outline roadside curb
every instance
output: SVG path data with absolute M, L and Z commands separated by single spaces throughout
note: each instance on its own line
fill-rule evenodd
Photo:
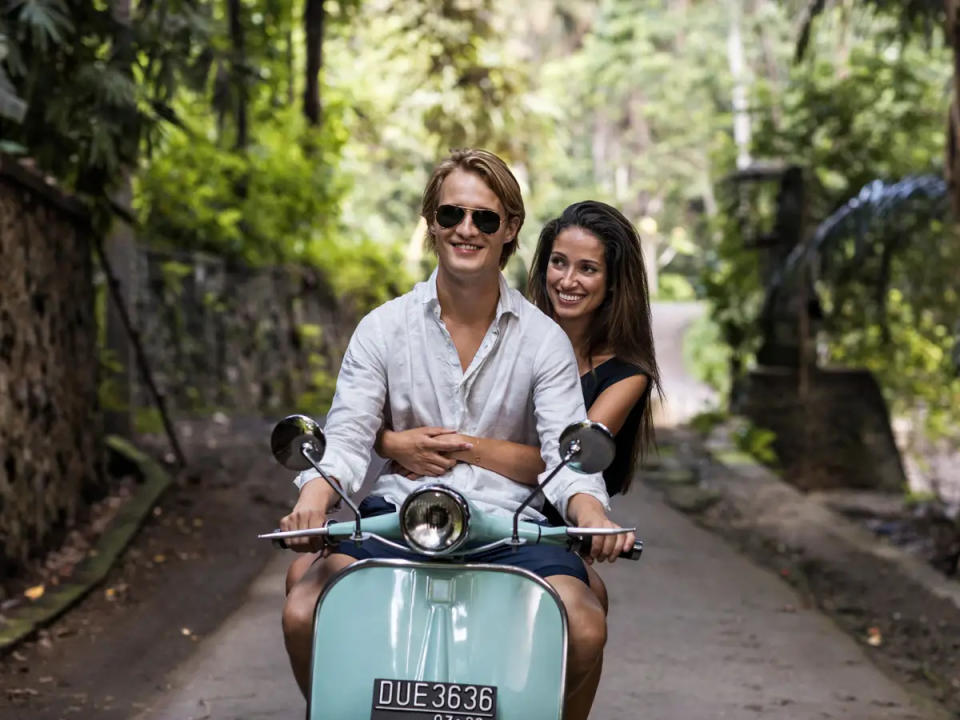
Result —
M 783 481 L 777 473 L 735 447 L 730 438 L 730 424 L 723 424 L 709 433 L 703 446 L 714 460 L 733 471 L 730 475 L 712 478 L 711 488 L 736 506 L 745 522 L 776 537 L 783 545 L 796 546 L 808 540 L 808 534 L 815 533 L 819 542 L 826 539 L 847 545 L 852 550 L 872 557 L 896 570 L 935 596 L 950 602 L 960 611 L 960 583 L 948 579 L 921 559 L 899 548 Z
M 929 717 L 941 717 L 943 704 L 955 714 L 960 706 L 960 647 L 949 638 L 960 637 L 960 584 L 945 577 L 917 557 L 897 547 L 783 480 L 776 472 L 737 448 L 732 436 L 739 418 L 731 418 L 714 427 L 706 436 L 692 428 L 679 428 L 672 436 L 675 456 L 643 473 L 645 483 L 662 492 L 667 504 L 690 515 L 697 523 L 729 540 L 756 562 L 772 570 L 798 590 L 804 607 L 822 610 L 866 648 L 870 657 L 888 672 L 918 692 L 922 703 L 937 702 L 937 708 L 928 707 Z
M 50 588 L 38 599 L 11 610 L 0 627 L 0 653 L 4 653 L 40 628 L 50 623 L 82 599 L 102 581 L 139 529 L 160 497 L 172 483 L 172 477 L 155 461 L 124 439 L 110 435 L 106 440 L 107 447 L 137 467 L 143 479 L 133 495 L 120 509 L 106 530 L 100 535 L 90 553 L 77 567 L 69 581 Z

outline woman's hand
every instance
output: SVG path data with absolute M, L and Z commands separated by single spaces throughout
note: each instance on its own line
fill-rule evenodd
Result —
M 444 474 L 454 467 L 458 461 L 447 454 L 471 449 L 472 445 L 454 430 L 437 427 L 421 427 L 403 431 L 383 431 L 380 442 L 382 454 L 404 468 L 415 476 L 425 476 L 436 477 Z
M 568 501 L 567 514 L 579 527 L 602 528 L 617 528 L 621 527 L 608 518 L 601 502 L 589 494 L 577 493 Z M 595 560 L 614 562 L 622 552 L 632 550 L 635 540 L 635 532 L 629 532 L 613 535 L 601 535 L 593 536 L 589 555 L 583 558 L 589 565 Z

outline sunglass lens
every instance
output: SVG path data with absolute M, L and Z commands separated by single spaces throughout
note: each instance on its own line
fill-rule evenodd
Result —
M 496 212 L 489 210 L 474 210 L 472 218 L 475 225 L 482 233 L 489 234 L 495 233 L 499 228 L 500 224 L 500 217 Z
M 437 208 L 436 215 L 437 222 L 441 227 L 448 228 L 456 226 L 462 221 L 465 215 L 465 209 L 452 205 L 441 205 Z

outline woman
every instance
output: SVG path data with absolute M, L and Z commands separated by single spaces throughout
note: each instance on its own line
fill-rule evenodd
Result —
M 604 476 L 610 496 L 627 491 L 637 462 L 654 440 L 650 402 L 651 387 L 661 392 L 659 372 L 655 359 L 646 276 L 639 235 L 628 220 L 616 209 L 598 201 L 584 201 L 567 207 L 560 217 L 548 222 L 541 233 L 528 282 L 528 298 L 565 330 L 576 353 L 588 419 L 603 423 L 616 437 L 616 457 Z M 470 437 L 445 428 L 427 427 L 398 432 L 383 431 L 376 450 L 416 476 L 440 476 L 457 462 L 473 463 L 532 486 L 544 468 L 539 448 L 496 439 Z M 593 590 L 607 609 L 606 591 L 598 575 L 588 569 Z M 551 523 L 566 524 L 551 506 L 544 510 Z

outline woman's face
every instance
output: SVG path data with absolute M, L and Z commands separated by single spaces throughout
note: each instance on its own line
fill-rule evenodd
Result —
M 560 321 L 589 318 L 602 303 L 606 295 L 607 281 L 607 271 L 603 244 L 597 236 L 579 227 L 568 227 L 559 233 L 555 239 L 548 263 L 546 275 L 546 286 L 556 319 Z

